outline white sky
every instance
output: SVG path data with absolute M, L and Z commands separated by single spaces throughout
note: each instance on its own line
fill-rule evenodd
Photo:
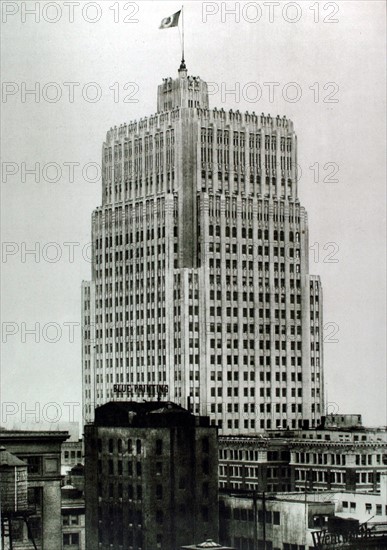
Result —
M 91 167 L 83 177 L 82 168 L 89 163 L 99 163 L 102 143 L 109 127 L 155 112 L 157 87 L 163 77 L 175 76 L 180 61 L 178 29 L 158 30 L 160 20 L 181 8 L 178 2 L 144 2 L 124 2 L 100 1 L 100 21 L 93 23 L 86 21 L 98 15 L 93 2 L 80 2 L 74 9 L 74 23 L 69 23 L 69 8 L 58 2 L 38 2 L 40 21 L 22 12 L 23 5 L 30 10 L 36 2 L 2 2 L 2 74 L 8 95 L 2 95 L 2 240 L 8 254 L 2 257 L 2 418 L 9 426 L 23 421 L 23 408 L 40 410 L 44 419 L 72 420 L 67 402 L 81 402 L 80 288 L 82 279 L 90 279 L 89 249 L 91 212 L 100 202 L 102 183 L 89 181 L 96 175 Z M 298 22 L 290 23 L 283 18 L 284 2 L 274 8 L 274 22 L 269 21 L 269 7 L 262 2 L 237 3 L 228 1 L 227 8 L 236 6 L 242 16 L 238 22 L 235 15 L 222 16 L 222 3 L 185 2 L 186 58 L 189 73 L 214 84 L 211 106 L 285 115 L 293 120 L 298 137 L 298 157 L 302 172 L 299 188 L 300 200 L 309 213 L 310 243 L 312 247 L 310 272 L 321 275 L 324 292 L 324 322 L 338 325 L 337 342 L 325 344 L 325 372 L 330 412 L 362 413 L 366 425 L 386 424 L 385 311 L 385 7 L 384 1 L 360 1 L 318 2 L 301 1 L 284 9 L 289 20 L 301 15 Z M 338 164 L 337 183 L 320 181 L 332 171 L 326 163 Z M 287 84 L 296 81 L 303 96 L 296 103 L 283 98 L 283 89 L 291 99 L 297 90 Z M 22 174 L 24 166 L 29 169 L 40 162 L 40 182 L 35 182 L 35 176 Z M 55 177 L 53 168 L 42 169 L 48 163 L 58 164 L 62 175 L 57 183 L 46 181 Z M 89 83 L 97 83 L 102 98 L 96 102 L 85 101 L 81 90 L 91 99 L 96 90 Z M 21 90 L 34 88 L 36 82 L 40 85 L 39 103 L 31 94 L 24 97 Z M 225 103 L 220 90 L 235 88 L 240 85 L 240 98 L 229 94 Z M 327 243 L 335 243 L 337 263 L 324 263 L 334 246 L 324 249 Z M 40 245 L 39 261 L 22 252 Z M 39 337 L 24 334 L 24 328 L 32 329 L 39 322 Z M 70 103 L 68 82 L 80 83 L 74 89 L 74 101 Z M 68 163 L 80 163 L 74 167 L 75 181 L 70 182 Z M 69 246 L 63 243 L 79 243 L 70 262 Z M 271 103 L 268 82 L 278 82 Z M 319 183 L 314 183 L 315 172 L 308 167 L 319 164 Z M 66 323 L 76 323 L 73 343 Z M 258 83 L 262 90 L 262 99 L 253 102 Z M 50 103 L 57 90 L 63 92 L 60 101 Z M 257 16 L 257 6 L 263 11 L 259 22 L 248 22 Z M 128 94 L 139 102 L 125 103 L 122 99 Z M 203 11 L 216 12 L 204 22 Z M 57 262 L 46 261 L 55 257 L 59 249 L 62 255 Z M 120 91 L 119 101 L 114 102 L 114 89 Z M 337 23 L 322 22 L 324 18 L 339 19 Z M 323 102 L 330 95 L 339 102 Z M 134 23 L 123 23 L 124 18 L 139 20 Z M 56 326 L 61 330 L 55 343 Z M 54 401 L 60 409 L 47 405 Z M 327 339 L 333 329 L 327 327 Z

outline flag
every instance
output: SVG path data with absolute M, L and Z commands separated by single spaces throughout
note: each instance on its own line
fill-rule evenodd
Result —
M 178 26 L 179 19 L 181 11 L 180 9 L 179 11 L 173 14 L 172 16 L 166 17 L 162 20 L 159 29 L 165 29 Z

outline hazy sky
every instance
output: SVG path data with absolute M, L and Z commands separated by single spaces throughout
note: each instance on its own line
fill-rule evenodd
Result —
M 67 403 L 81 402 L 80 282 L 90 277 L 89 247 L 91 211 L 100 204 L 101 184 L 98 175 L 101 147 L 108 128 L 155 112 L 157 86 L 163 77 L 176 76 L 180 58 L 178 29 L 158 30 L 160 20 L 181 8 L 178 2 L 107 2 L 39 3 L 37 15 L 24 13 L 35 6 L 35 2 L 2 2 L 2 242 L 2 423 L 24 422 L 25 409 L 34 409 L 45 419 L 72 420 Z M 254 2 L 185 2 L 186 58 L 189 73 L 211 82 L 211 106 L 284 115 L 293 120 L 298 137 L 298 161 L 302 171 L 298 194 L 310 217 L 310 272 L 321 275 L 324 293 L 325 371 L 329 412 L 362 413 L 367 425 L 386 424 L 385 307 L 385 7 L 383 1 L 291 2 L 272 3 Z M 38 175 L 27 173 L 39 162 Z M 37 96 L 25 92 L 36 88 Z M 25 332 L 36 327 L 36 335 Z M 36 256 L 25 253 L 35 248 Z M 25 420 L 34 421 L 32 413 Z

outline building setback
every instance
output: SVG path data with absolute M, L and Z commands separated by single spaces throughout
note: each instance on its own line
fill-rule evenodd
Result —
M 121 548 L 151 550 L 170 550 L 195 541 L 218 537 L 218 463 L 217 428 L 209 425 L 209 418 L 196 417 L 181 407 L 168 402 L 112 402 L 96 408 L 94 424 L 85 425 L 85 476 L 86 550 L 117 550 Z
M 189 76 L 183 64 L 176 79 L 166 78 L 158 88 L 156 114 L 109 130 L 102 148 L 102 204 L 92 215 L 92 280 L 83 284 L 83 390 L 86 421 L 93 421 L 94 408 L 113 399 L 155 398 L 155 385 L 168 387 L 168 398 L 197 414 L 208 415 L 224 434 L 247 434 L 262 430 L 318 426 L 323 413 L 322 292 L 319 278 L 309 274 L 307 214 L 299 201 L 297 187 L 297 141 L 292 122 L 288 119 L 209 107 L 207 84 L 198 77 Z M 113 387 L 118 384 L 128 384 L 131 389 L 116 393 Z

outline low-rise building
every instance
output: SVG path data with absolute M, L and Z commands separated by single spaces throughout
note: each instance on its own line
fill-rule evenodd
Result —
M 328 414 L 324 419 L 324 429 L 339 428 L 345 429 L 354 428 L 362 428 L 362 416 L 359 414 Z
M 64 442 L 62 446 L 61 459 L 61 466 L 62 474 L 66 475 L 70 469 L 79 464 L 84 464 L 84 453 L 83 440 L 81 439 L 71 440 Z
M 290 452 L 287 440 L 271 439 L 260 436 L 243 436 L 239 437 L 233 436 L 224 436 L 219 438 L 219 489 L 236 489 L 260 491 L 281 492 L 292 490 L 292 477 L 290 465 Z
M 61 489 L 62 497 L 62 505 L 61 509 L 62 513 L 62 550 L 85 550 L 85 508 L 84 495 L 82 491 L 71 485 L 66 485 Z
M 331 430 L 303 430 L 279 432 L 273 431 L 264 435 L 250 436 L 222 436 L 219 440 L 219 477 L 220 489 L 235 489 L 273 492 L 353 491 L 376 493 L 380 491 L 380 475 L 387 470 L 387 431 L 383 429 L 369 429 L 349 430 L 333 429 Z
M 303 495 L 292 493 L 280 493 L 273 495 L 255 492 L 246 493 L 229 491 L 220 493 L 220 543 L 233 546 L 238 550 L 255 550 L 259 549 L 272 550 L 307 550 L 314 547 L 313 532 L 325 527 L 329 518 L 334 516 L 335 506 L 332 501 L 322 499 L 320 494 Z
M 356 519 L 362 524 L 374 525 L 382 523 L 387 524 L 387 472 L 381 473 L 380 491 L 375 493 L 355 491 L 332 491 L 329 495 L 330 499 L 335 503 L 335 512 L 338 517 Z
M 380 483 L 381 473 L 387 470 L 387 443 L 383 441 L 371 440 L 357 440 L 353 439 L 341 440 L 332 438 L 328 440 L 306 439 L 300 439 L 289 441 L 290 459 L 290 465 L 294 479 L 294 490 L 303 492 L 307 490 L 311 491 L 318 490 L 338 491 L 343 490 L 357 492 L 380 492 Z
M 35 512 L 29 516 L 28 522 L 31 528 L 32 536 L 39 550 L 59 550 L 62 546 L 61 519 L 61 445 L 68 437 L 68 432 L 10 431 L 3 429 L 0 433 L 0 443 L 10 452 L 27 464 L 28 508 Z M 28 548 L 29 535 L 23 522 L 19 521 L 13 528 L 14 548 Z

